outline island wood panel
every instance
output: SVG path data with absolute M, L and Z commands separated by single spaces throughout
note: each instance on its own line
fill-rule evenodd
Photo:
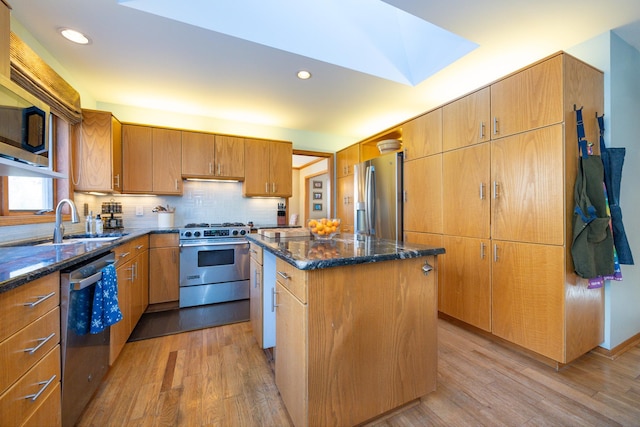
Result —
M 558 124 L 491 142 L 492 200 L 491 238 L 495 239 L 558 245 L 563 245 L 565 236 L 565 195 L 563 143 L 563 125 Z
M 194 177 L 209 178 L 214 175 L 215 145 L 215 135 L 198 132 L 192 132 L 182 131 L 182 144 L 181 149 L 182 159 L 181 172 L 184 177 Z
M 156 194 L 171 194 L 178 195 L 182 194 L 182 173 L 181 169 L 182 165 L 181 157 L 182 149 L 182 132 L 178 130 L 158 128 L 152 128 L 153 138 L 153 159 L 152 163 L 153 191 Z
M 315 425 L 355 425 L 432 392 L 436 385 L 437 355 L 437 290 L 435 274 L 423 275 L 422 268 L 425 261 L 435 266 L 435 256 L 322 269 L 309 272 L 309 280 L 317 275 L 309 285 L 308 319 L 309 423 Z
M 489 143 L 484 143 L 443 153 L 443 167 L 443 234 L 483 238 L 490 238 L 490 208 L 491 204 L 490 183 L 491 176 L 490 169 L 490 147 Z
M 238 137 L 219 135 L 215 135 L 215 158 L 216 166 L 215 175 L 222 178 L 243 180 L 245 176 L 245 142 L 244 138 Z
M 412 160 L 442 152 L 442 107 L 402 124 L 402 135 L 404 155 L 404 161 Z
M 562 122 L 564 118 L 563 105 L 563 55 L 559 55 L 537 63 L 491 85 L 491 113 L 495 124 L 492 122 L 492 139 L 498 138 L 549 125 Z
M 493 240 L 494 261 L 492 267 L 492 328 L 495 335 L 554 360 L 565 361 L 565 316 L 564 259 L 565 255 L 563 246 L 555 246 Z
M 490 88 L 486 87 L 448 104 L 443 107 L 443 151 L 447 151 L 488 141 L 491 136 L 490 115 Z
M 404 163 L 404 228 L 407 231 L 437 233 L 442 233 L 442 200 L 443 196 L 442 177 L 442 153 L 409 161 Z
M 152 132 L 151 127 L 125 124 L 122 128 L 123 138 L 123 191 L 126 193 L 148 193 L 153 191 L 153 145 Z

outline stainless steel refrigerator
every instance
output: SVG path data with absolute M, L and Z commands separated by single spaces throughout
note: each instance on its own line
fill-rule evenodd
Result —
M 354 216 L 355 232 L 385 239 L 403 241 L 403 186 L 402 181 L 403 173 L 402 169 L 403 163 L 402 153 L 393 152 L 356 165 L 354 169 L 354 188 L 355 206 Z

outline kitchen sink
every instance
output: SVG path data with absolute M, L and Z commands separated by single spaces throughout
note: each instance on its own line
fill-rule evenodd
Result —
M 38 244 L 37 246 L 54 245 L 65 245 L 81 243 L 102 242 L 106 242 L 111 241 L 122 238 L 129 233 L 119 233 L 117 234 L 106 235 L 86 236 L 71 236 L 64 238 L 61 243 L 55 244 L 51 241 Z

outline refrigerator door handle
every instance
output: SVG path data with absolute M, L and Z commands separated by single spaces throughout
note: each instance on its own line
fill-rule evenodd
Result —
M 366 209 L 368 230 L 368 234 L 375 236 L 376 234 L 375 230 L 376 210 L 375 202 L 376 186 L 375 170 L 374 166 L 368 166 L 366 170 L 365 189 L 366 194 L 365 198 L 367 206 Z

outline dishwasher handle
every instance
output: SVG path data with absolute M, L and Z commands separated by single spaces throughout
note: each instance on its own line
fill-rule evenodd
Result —
M 72 286 L 72 290 L 76 291 L 81 290 L 98 282 L 102 277 L 102 271 L 98 271 L 90 276 L 79 280 L 74 280 L 70 281 L 70 285 Z

